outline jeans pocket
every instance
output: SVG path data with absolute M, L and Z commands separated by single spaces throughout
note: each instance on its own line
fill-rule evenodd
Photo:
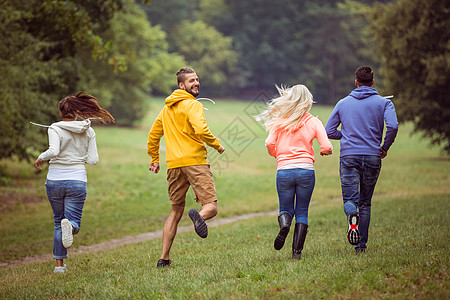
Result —
M 301 187 L 302 188 L 314 188 L 315 184 L 315 175 L 314 171 L 310 171 L 312 172 L 305 173 L 298 177 L 297 180 L 297 185 Z
M 82 200 L 84 201 L 85 197 L 86 199 L 87 192 L 87 188 L 85 183 L 75 183 L 68 186 L 66 191 L 67 195 L 67 198 Z
M 364 184 L 368 185 L 372 185 L 376 184 L 378 177 L 379 177 L 380 169 L 379 167 L 366 166 L 364 169 L 364 176 L 363 178 Z
M 286 190 L 290 189 L 292 185 L 292 181 L 291 177 L 285 176 L 280 176 L 278 175 L 276 179 L 277 189 L 280 190 Z
M 364 163 L 364 167 L 363 172 L 364 172 L 363 179 L 363 183 L 367 185 L 374 185 L 377 181 L 381 168 L 381 158 L 377 157 L 370 157 L 369 159 L 368 157 Z
M 345 164 L 341 163 L 340 169 L 340 173 L 341 183 L 344 185 L 353 185 L 359 183 L 359 173 L 357 169 L 358 168 L 346 166 Z

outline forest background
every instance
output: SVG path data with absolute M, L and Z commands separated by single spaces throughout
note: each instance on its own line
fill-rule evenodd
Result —
M 225 97 L 253 100 L 262 94 L 265 102 L 276 92 L 274 85 L 303 83 L 311 90 L 317 103 L 333 105 L 354 88 L 354 69 L 361 65 L 371 65 L 376 71 L 376 88 L 384 95 L 393 95 L 400 122 L 412 121 L 415 129 L 446 152 L 450 152 L 450 109 L 445 87 L 450 83 L 450 10 L 446 1 L 428 0 L 363 1 L 341 0 L 298 1 L 294 0 L 192 0 L 154 0 L 150 1 L 116 0 L 99 1 L 93 0 L 0 0 L 0 69 L 3 75 L 0 84 L 0 136 L 1 158 L 34 158 L 48 145 L 45 131 L 30 125 L 30 121 L 48 125 L 57 120 L 57 102 L 65 96 L 83 90 L 98 97 L 100 104 L 114 114 L 118 125 L 133 126 L 146 114 L 149 96 L 165 96 L 176 87 L 175 72 L 183 66 L 194 67 L 201 80 L 202 97 Z

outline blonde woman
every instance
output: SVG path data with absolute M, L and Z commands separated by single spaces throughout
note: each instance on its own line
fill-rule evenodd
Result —
M 264 126 L 270 132 L 265 144 L 269 154 L 277 159 L 277 176 L 276 181 L 279 200 L 279 214 L 278 219 L 280 230 L 274 242 L 274 249 L 279 250 L 284 246 L 285 240 L 289 232 L 292 220 L 295 216 L 295 225 L 292 249 L 292 258 L 300 259 L 308 228 L 308 209 L 315 183 L 313 139 L 317 139 L 320 145 L 320 155 L 331 155 L 333 150 L 322 123 L 318 118 L 312 116 L 309 111 L 313 103 L 313 96 L 305 85 L 296 85 L 291 88 L 277 87 L 280 96 L 270 101 L 265 111 L 255 118 L 264 122 Z
M 67 271 L 63 260 L 67 258 L 67 249 L 73 244 L 73 235 L 79 233 L 83 208 L 87 192 L 87 176 L 85 164 L 95 165 L 98 161 L 98 156 L 95 135 L 90 119 L 98 120 L 103 123 L 114 122 L 114 119 L 109 112 L 99 106 L 96 98 L 87 94 L 80 93 L 76 95 L 66 97 L 59 102 L 59 110 L 62 121 L 54 123 L 48 128 L 49 148 L 36 159 L 35 164 L 37 169 L 42 170 L 41 165 L 44 161 L 49 161 L 49 168 L 45 185 L 48 199 L 51 205 L 54 216 L 53 258 L 56 260 L 55 273 L 63 273 Z

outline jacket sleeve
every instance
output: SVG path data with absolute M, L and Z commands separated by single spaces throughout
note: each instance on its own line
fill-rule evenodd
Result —
M 189 122 L 193 129 L 196 135 L 205 143 L 216 150 L 220 150 L 221 146 L 218 139 L 211 133 L 206 121 L 204 114 L 204 109 L 201 103 L 197 101 L 193 101 L 192 105 L 189 110 L 188 114 L 188 118 Z
M 94 165 L 98 163 L 99 159 L 97 148 L 95 131 L 91 128 L 90 127 L 88 135 L 89 139 L 86 163 L 90 165 Z
M 384 116 L 384 120 L 386 124 L 386 132 L 384 140 L 384 143 L 382 147 L 385 151 L 388 151 L 395 139 L 398 131 L 398 123 L 394 105 L 393 105 L 392 101 L 388 100 L 385 107 Z
M 336 128 L 341 124 L 340 117 L 338 111 L 338 107 L 339 103 L 338 103 L 333 110 L 329 118 L 325 128 L 328 138 L 333 139 L 340 140 L 342 137 L 342 132 Z
M 331 142 L 328 140 L 326 131 L 321 121 L 317 118 L 315 119 L 316 123 L 316 137 L 319 143 L 321 152 L 332 152 L 333 150 L 333 148 Z
M 39 155 L 38 159 L 41 161 L 46 161 L 51 159 L 57 156 L 60 152 L 60 141 L 59 136 L 57 132 L 54 128 L 50 126 L 48 129 L 49 148 L 44 152 Z
M 152 158 L 151 163 L 159 163 L 159 154 L 160 140 L 164 134 L 161 116 L 162 112 L 162 110 L 153 124 L 148 135 L 148 140 L 147 145 L 148 155 Z
M 276 130 L 271 130 L 265 142 L 265 145 L 270 156 L 276 157 L 276 152 L 278 136 L 278 131 Z

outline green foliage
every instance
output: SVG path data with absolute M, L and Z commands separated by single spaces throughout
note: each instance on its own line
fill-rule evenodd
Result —
M 305 45 L 304 66 L 305 72 L 301 72 L 298 76 L 300 82 L 306 83 L 319 103 L 334 103 L 350 92 L 354 87 L 354 70 L 361 65 L 375 65 L 372 59 L 371 46 L 364 38 L 362 30 L 365 24 L 351 11 L 362 6 L 360 5 L 340 5 L 335 1 L 315 1 L 306 3 L 305 24 L 303 39 Z
M 120 1 L 114 0 L 101 3 L 97 1 L 86 0 L 76 4 L 72 1 L 3 0 L 1 4 L 0 15 L 0 37 L 2 41 L 0 45 L 0 67 L 5 74 L 0 83 L 0 107 L 2 111 L 0 139 L 1 149 L 0 158 L 10 157 L 16 154 L 21 160 L 35 155 L 35 149 L 44 147 L 47 141 L 45 129 L 29 125 L 30 121 L 48 124 L 58 118 L 57 101 L 69 93 L 77 90 L 77 72 L 78 66 L 74 56 L 78 48 L 84 48 L 96 58 L 104 58 L 108 50 L 95 31 L 104 27 L 111 15 L 111 11 L 120 6 Z
M 187 1 L 185 0 L 152 0 L 150 6 L 142 6 L 142 8 L 146 13 L 150 22 L 155 25 L 156 24 L 161 25 L 161 28 L 170 35 L 172 30 L 177 27 L 183 21 L 195 21 L 197 18 L 198 0 Z
M 178 25 L 174 30 L 171 39 L 174 50 L 185 58 L 187 63 L 195 69 L 201 80 L 203 88 L 206 92 L 215 95 L 230 93 L 227 89 L 228 85 L 228 75 L 232 74 L 237 62 L 237 55 L 232 46 L 232 41 L 230 37 L 225 37 L 213 27 L 209 26 L 199 20 L 194 22 L 185 21 Z
M 235 87 L 247 89 L 271 89 L 274 83 L 296 84 L 301 83 L 306 84 L 311 90 L 319 103 L 334 103 L 347 94 L 353 88 L 353 76 L 355 68 L 363 63 L 374 65 L 369 52 L 360 51 L 362 40 L 360 22 L 355 21 L 348 7 L 337 5 L 338 1 L 328 0 L 303 2 L 291 0 L 274 1 L 264 0 L 238 1 L 204 0 L 200 2 L 201 17 L 227 36 L 231 36 L 238 56 L 239 68 Z
M 42 40 L 31 32 L 33 21 L 40 16 L 37 12 L 31 9 L 26 9 L 27 3 L 32 7 L 39 7 L 38 1 L 13 1 L 2 1 L 0 13 L 0 68 L 4 75 L 0 81 L 0 108 L 2 112 L 2 118 L 0 118 L 0 146 L 2 150 L 0 154 L 1 158 L 17 155 L 23 159 L 30 155 L 29 148 L 34 146 L 38 147 L 43 145 L 46 141 L 44 137 L 45 131 L 30 125 L 29 121 L 42 122 L 48 122 L 56 116 L 54 97 L 62 90 L 68 88 L 69 82 L 65 82 L 59 78 L 62 72 L 58 71 L 61 66 L 63 70 L 72 65 L 72 60 L 45 55 L 55 46 L 55 42 L 50 40 Z
M 355 3 L 343 5 L 337 0 L 304 1 L 288 0 L 273 1 L 267 0 L 200 0 L 187 2 L 179 0 L 155 0 L 151 6 L 144 8 L 153 24 L 160 24 L 168 34 L 169 49 L 184 55 L 188 63 L 198 70 L 215 70 L 208 66 L 210 60 L 202 55 L 206 50 L 202 43 L 210 45 L 206 30 L 190 31 L 186 28 L 195 28 L 192 24 L 201 20 L 206 24 L 215 28 L 227 38 L 232 38 L 232 47 L 237 56 L 237 66 L 221 74 L 207 73 L 207 77 L 214 76 L 223 81 L 221 86 L 226 88 L 229 94 L 240 97 L 254 97 L 259 90 L 272 90 L 274 84 L 291 84 L 304 83 L 311 89 L 318 103 L 334 103 L 347 94 L 353 87 L 354 70 L 360 65 L 370 65 L 376 67 L 373 57 L 373 46 L 364 31 L 367 22 L 363 16 L 355 13 L 358 7 L 366 7 Z M 365 0 L 364 3 L 372 3 L 372 0 Z M 218 54 L 210 56 L 215 58 Z M 202 83 L 205 77 L 203 73 Z M 226 76 L 226 80 L 221 79 Z
M 285 0 L 274 2 L 269 0 L 249 1 L 226 1 L 226 9 L 223 13 L 226 17 L 213 19 L 212 24 L 227 36 L 232 36 L 235 49 L 238 53 L 240 76 L 236 86 L 242 88 L 271 89 L 274 83 L 291 83 L 293 78 L 302 66 L 299 56 L 303 49 L 301 41 L 301 30 L 304 5 L 298 1 Z
M 176 84 L 175 73 L 181 66 L 185 64 L 183 59 L 180 55 L 168 53 L 168 44 L 166 40 L 166 34 L 157 26 L 152 27 L 140 7 L 132 1 L 127 1 L 124 9 L 116 13 L 110 22 L 110 27 L 102 34 L 102 38 L 111 42 L 111 52 L 118 55 L 110 59 L 115 60 L 121 57 L 126 61 L 127 69 L 120 72 L 112 72 L 109 64 L 89 58 L 89 53 L 81 53 L 80 59 L 85 65 L 80 77 L 81 79 L 79 85 L 81 89 L 89 91 L 98 97 L 116 119 L 116 123 L 124 125 L 132 125 L 137 120 L 141 119 L 146 111 L 144 104 L 152 91 L 167 93 Z
M 450 9 L 445 1 L 432 0 L 428 1 L 420 0 L 407 1 L 403 0 L 399 0 L 385 5 L 376 4 L 370 14 L 370 28 L 375 40 L 377 53 L 382 63 L 382 72 L 385 78 L 386 91 L 395 95 L 394 102 L 400 121 L 413 121 L 416 130 L 421 132 L 430 139 L 432 144 L 440 145 L 450 154 L 450 103 L 447 91 L 450 80 Z
M 57 102 L 65 96 L 83 90 L 91 93 L 98 97 L 102 106 L 109 106 L 120 124 L 131 124 L 142 115 L 143 108 L 142 103 L 152 90 L 168 92 L 175 70 L 183 61 L 180 56 L 168 54 L 168 46 L 163 32 L 158 28 L 150 26 L 136 4 L 131 0 L 111 0 L 107 1 L 85 0 L 59 1 L 49 0 L 2 0 L 0 4 L 0 68 L 5 75 L 0 83 L 0 107 L 3 116 L 0 121 L 1 129 L 0 134 L 1 158 L 16 156 L 22 159 L 35 157 L 39 150 L 43 150 L 47 144 L 46 130 L 29 124 L 30 120 L 45 125 L 58 120 Z
M 216 20 L 221 19 L 229 15 L 229 10 L 225 0 L 200 0 L 199 7 L 199 15 L 200 13 L 199 19 L 208 24 L 214 24 L 221 23 Z

